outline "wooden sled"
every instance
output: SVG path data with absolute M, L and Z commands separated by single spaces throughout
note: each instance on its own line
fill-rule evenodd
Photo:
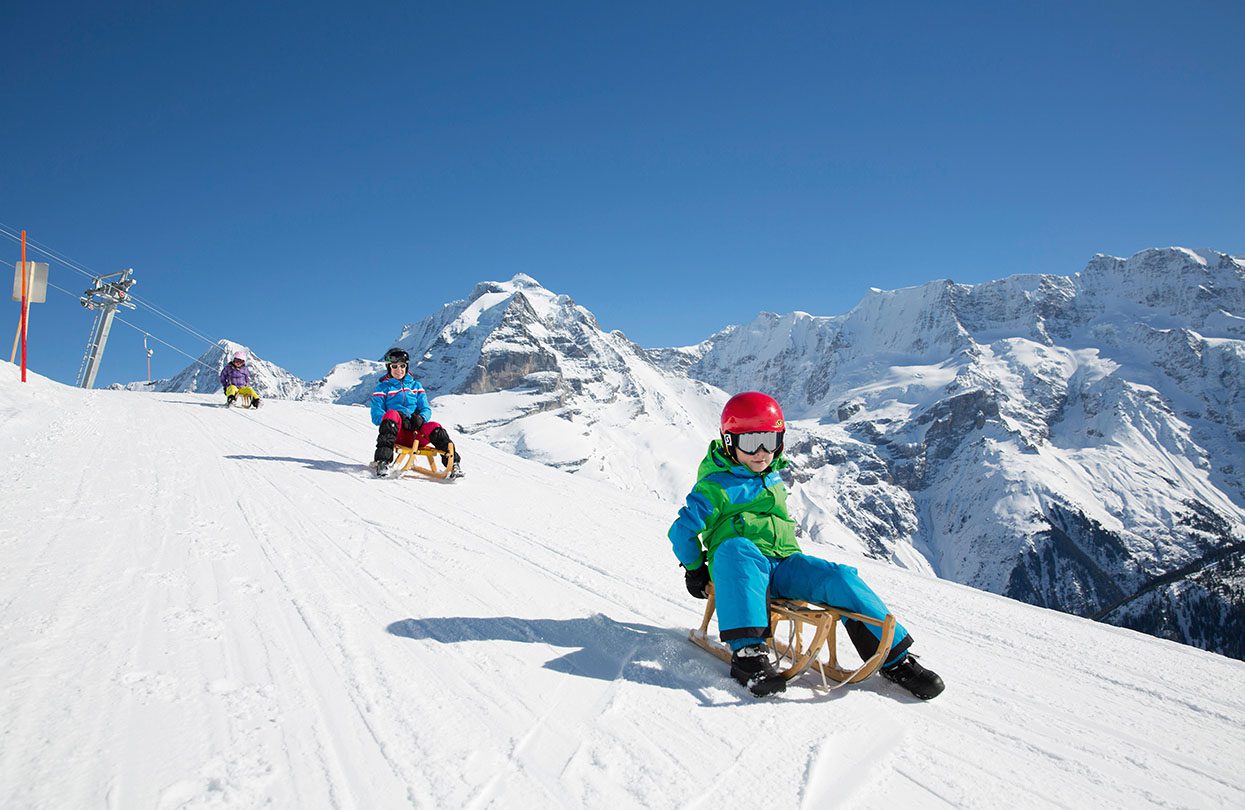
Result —
M 226 400 L 226 406 L 247 409 L 252 407 L 254 399 L 250 393 L 243 393 L 243 390 L 254 391 L 254 389 L 248 386 L 241 388 L 236 388 L 236 392 L 232 403 Z
M 894 636 L 895 618 L 889 614 L 881 620 L 829 606 L 795 600 L 771 599 L 769 603 L 770 619 L 770 646 L 777 652 L 779 672 L 788 682 L 810 668 L 821 674 L 824 686 L 827 678 L 837 682 L 831 689 L 850 683 L 857 683 L 871 676 L 880 668 L 890 650 Z M 838 660 L 836 640 L 839 623 L 842 618 L 852 619 L 881 628 L 881 638 L 876 652 L 854 670 L 843 668 Z M 707 604 L 701 627 L 689 633 L 689 641 L 729 663 L 732 653 L 729 646 L 709 639 L 708 629 L 716 609 L 715 595 L 710 584 Z M 785 642 L 779 632 L 782 624 L 788 625 Z M 827 653 L 825 659 L 820 655 L 824 647 Z
M 438 479 L 447 479 L 454 470 L 454 444 L 450 442 L 445 452 L 428 445 L 418 449 L 402 445 L 395 445 L 395 454 L 394 469 L 401 475 L 411 472 L 427 477 Z M 438 470 L 438 460 L 444 455 L 443 469 Z M 423 463 L 417 460 L 423 458 Z

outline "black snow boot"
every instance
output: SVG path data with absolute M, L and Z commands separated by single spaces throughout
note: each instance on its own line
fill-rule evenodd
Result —
M 398 435 L 398 424 L 392 421 L 386 420 L 380 423 L 374 459 L 377 463 L 383 461 L 387 465 L 393 461 L 394 446 Z
M 731 676 L 738 682 L 747 687 L 754 696 L 763 696 L 785 691 L 786 681 L 776 670 L 771 661 L 768 647 L 762 644 L 757 644 L 744 647 L 734 652 L 731 661 Z
M 226 402 L 227 407 L 233 405 L 236 399 L 236 395 L 228 395 Z
M 378 460 L 374 462 L 375 473 L 376 477 L 381 478 L 387 477 L 390 469 L 390 462 L 383 460 Z
M 881 674 L 886 678 L 902 687 L 924 701 L 931 699 L 944 692 L 945 685 L 941 678 L 934 672 L 925 668 L 918 663 L 915 656 L 909 652 L 899 663 L 881 670 Z
M 261 399 L 257 397 L 253 399 L 251 406 L 254 409 L 260 409 Z
M 462 478 L 465 474 L 462 469 L 460 455 L 455 451 L 454 458 L 454 465 L 449 477 L 452 479 Z M 446 456 L 442 456 L 443 463 L 448 460 Z

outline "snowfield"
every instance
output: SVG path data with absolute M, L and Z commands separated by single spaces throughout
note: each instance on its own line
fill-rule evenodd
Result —
M 948 682 L 943 696 L 923 704 L 880 678 L 825 694 L 807 676 L 776 699 L 755 700 L 727 677 L 726 666 L 686 641 L 704 605 L 688 596 L 664 534 L 674 515 L 671 505 L 462 439 L 465 478 L 457 483 L 372 480 L 367 469 L 375 434 L 364 408 L 269 399 L 258 412 L 222 408 L 216 395 L 80 391 L 36 377 L 23 386 L 13 365 L 0 362 L 0 458 L 4 471 L 0 541 L 0 808 L 783 807 L 872 806 L 1245 807 L 1245 662 L 1043 609 L 867 559 L 850 559 L 912 631 L 922 660 Z

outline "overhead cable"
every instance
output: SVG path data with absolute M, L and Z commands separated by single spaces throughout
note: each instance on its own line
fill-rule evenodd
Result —
M 131 294 L 130 298 L 176 326 L 191 334 L 210 345 L 216 345 L 217 341 L 205 335 L 148 300 L 137 295 Z M 26 243 L 35 250 L 74 270 L 89 279 L 94 279 L 101 275 L 76 263 L 53 250 L 41 245 L 37 242 L 28 238 Z M 16 242 L 20 242 L 20 237 L 10 225 L 0 222 L 0 234 Z

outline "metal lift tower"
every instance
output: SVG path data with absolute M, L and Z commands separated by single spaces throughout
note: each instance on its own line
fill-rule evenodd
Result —
M 89 390 L 93 387 L 116 310 L 120 306 L 135 309 L 135 305 L 129 300 L 128 289 L 137 282 L 130 277 L 133 272 L 132 268 L 120 272 L 95 278 L 94 287 L 85 291 L 79 302 L 87 309 L 97 311 L 94 327 L 78 376 L 78 385 Z M 106 281 L 115 277 L 117 281 Z

